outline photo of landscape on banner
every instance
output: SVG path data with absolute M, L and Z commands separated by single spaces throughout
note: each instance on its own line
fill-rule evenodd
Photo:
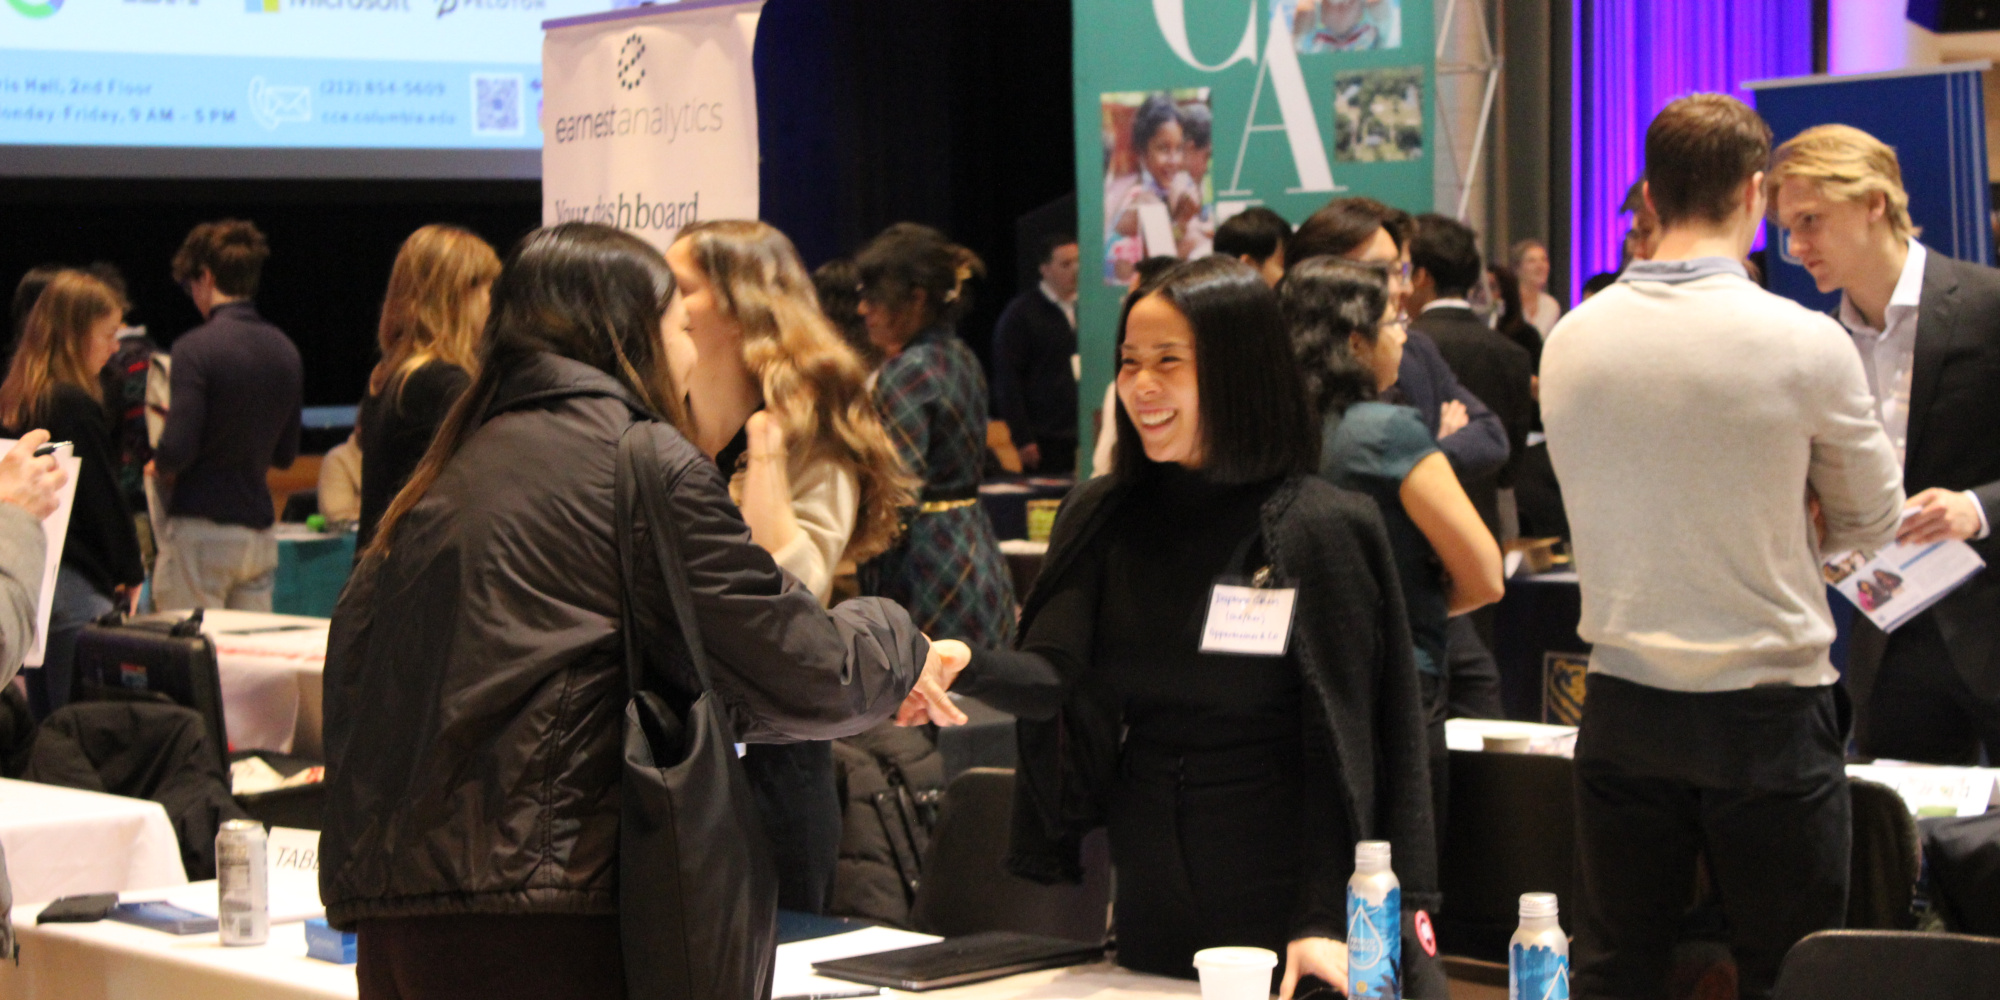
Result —
M 1081 283 L 1078 314 L 1083 398 L 1096 399 L 1110 379 L 1118 307 L 1139 261 L 1152 257 L 1198 258 L 1211 252 L 1215 230 L 1246 207 L 1266 206 L 1295 225 L 1334 198 L 1364 194 L 1416 214 L 1432 210 L 1436 156 L 1434 0 L 1095 0 L 1074 6 L 1074 66 L 1079 249 L 1089 278 Z

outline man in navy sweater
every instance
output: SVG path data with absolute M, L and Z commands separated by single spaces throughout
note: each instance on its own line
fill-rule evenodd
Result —
M 252 303 L 269 249 L 265 236 L 249 221 L 227 220 L 196 225 L 172 259 L 173 274 L 207 322 L 179 337 L 172 346 L 170 410 L 152 464 L 170 498 L 154 583 L 155 605 L 162 609 L 211 608 L 270 611 L 277 559 L 274 509 L 265 476 L 267 468 L 289 468 L 299 449 L 302 365 L 298 351 L 282 331 L 260 317 Z

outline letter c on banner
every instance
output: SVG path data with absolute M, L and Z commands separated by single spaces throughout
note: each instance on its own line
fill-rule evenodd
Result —
M 1248 0 L 1249 14 L 1244 35 L 1233 54 L 1225 60 L 1213 66 L 1202 64 L 1192 52 L 1185 20 L 1184 0 L 1153 0 L 1153 11 L 1164 40 L 1175 54 L 1191 67 L 1208 72 L 1218 72 L 1241 61 L 1255 61 L 1257 57 L 1257 11 L 1259 0 Z

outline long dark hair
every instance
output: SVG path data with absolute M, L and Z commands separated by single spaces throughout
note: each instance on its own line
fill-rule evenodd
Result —
M 1386 277 L 1381 267 L 1322 255 L 1302 261 L 1290 269 L 1278 288 L 1283 315 L 1311 407 L 1320 418 L 1342 414 L 1353 404 L 1377 398 L 1376 376 L 1372 367 L 1350 351 L 1350 336 L 1357 333 L 1372 345 L 1379 334 L 1380 321 L 1388 302 Z
M 1233 258 L 1210 256 L 1175 267 L 1154 286 L 1129 296 L 1120 319 L 1117 342 L 1122 349 L 1131 310 L 1139 300 L 1161 296 L 1187 319 L 1195 334 L 1195 356 L 1205 477 L 1221 483 L 1254 483 L 1318 468 L 1318 423 L 1312 419 L 1289 347 L 1276 297 L 1255 270 Z M 1152 464 L 1122 403 L 1117 409 L 1116 474 L 1130 482 Z
M 582 362 L 616 379 L 656 414 L 681 429 L 687 426 L 681 395 L 673 383 L 662 338 L 661 322 L 675 289 L 672 274 L 660 253 L 647 243 L 621 230 L 593 223 L 567 223 L 530 232 L 513 249 L 492 289 L 492 305 L 479 360 L 477 378 L 450 411 L 420 464 L 385 513 L 367 555 L 388 551 L 398 523 L 423 497 L 448 462 L 478 428 L 504 379 L 523 362 L 542 351 Z

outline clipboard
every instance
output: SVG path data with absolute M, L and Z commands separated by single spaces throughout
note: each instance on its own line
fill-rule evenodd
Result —
M 39 668 L 45 659 L 46 639 L 52 610 L 53 596 L 80 473 L 80 461 L 74 454 L 73 446 L 65 444 L 53 453 L 58 465 L 66 474 L 67 480 L 58 492 L 58 508 L 42 521 L 47 545 L 44 569 L 38 598 L 37 623 L 33 643 L 22 658 L 24 667 Z M 5 454 L 18 444 L 18 439 L 0 438 L 0 454 Z

